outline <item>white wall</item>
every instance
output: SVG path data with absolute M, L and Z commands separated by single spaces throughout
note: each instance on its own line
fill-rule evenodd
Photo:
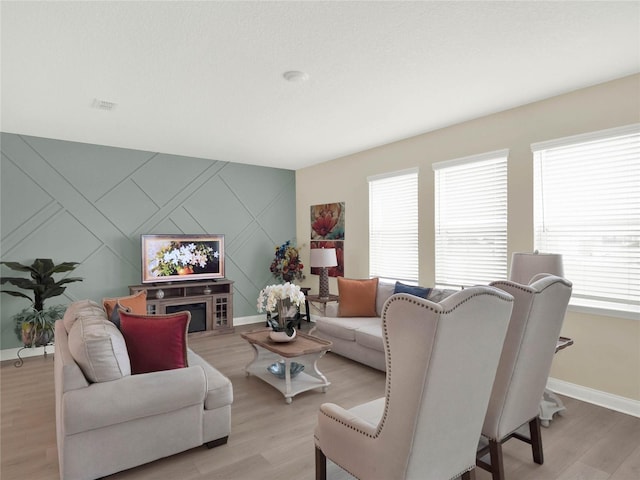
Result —
M 509 148 L 508 179 L 508 253 L 533 250 L 533 180 L 531 144 L 537 142 L 640 122 L 640 75 L 634 75 L 607 83 L 569 93 L 376 148 L 296 171 L 297 223 L 297 237 L 300 245 L 310 238 L 309 207 L 315 204 L 342 201 L 346 202 L 345 237 L 345 277 L 365 279 L 368 275 L 368 191 L 367 176 L 419 166 L 420 237 L 420 284 L 434 285 L 434 262 L 433 163 L 505 148 Z M 556 356 L 551 375 L 557 379 L 634 400 L 640 400 L 640 321 L 569 311 L 562 334 L 575 339 L 575 345 Z M 318 278 L 310 275 L 304 283 L 316 290 Z M 330 279 L 331 291 L 337 293 L 335 279 Z M 308 248 L 302 254 L 308 262 Z

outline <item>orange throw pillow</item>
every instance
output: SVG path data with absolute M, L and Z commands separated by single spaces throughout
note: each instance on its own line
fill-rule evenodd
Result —
M 337 277 L 339 298 L 338 311 L 338 317 L 373 317 L 377 316 L 376 305 L 376 299 L 378 282 L 378 278 L 364 280 L 352 279 L 346 279 L 342 277 Z
M 107 314 L 107 318 L 111 318 L 114 310 L 117 304 L 125 308 L 129 309 L 130 313 L 143 315 L 147 313 L 146 305 L 147 293 L 145 289 L 133 295 L 116 298 L 103 298 L 103 306 Z

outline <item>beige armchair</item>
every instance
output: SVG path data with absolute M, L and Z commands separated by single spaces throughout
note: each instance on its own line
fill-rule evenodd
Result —
M 522 285 L 509 281 L 494 282 L 490 284 L 514 296 L 514 307 L 482 431 L 482 437 L 479 445 L 477 465 L 491 472 L 494 480 L 503 480 L 505 476 L 502 458 L 502 444 L 511 438 L 517 438 L 531 444 L 534 463 L 543 464 L 543 453 L 540 428 L 539 407 L 547 381 L 560 332 L 572 289 L 572 283 L 560 277 L 543 274 L 533 278 L 530 285 Z M 527 423 L 529 428 L 528 436 L 521 428 L 526 429 Z M 484 460 L 489 453 L 488 461 Z
M 475 453 L 513 303 L 512 296 L 492 287 L 472 287 L 456 293 L 437 304 L 411 295 L 399 294 L 391 296 L 383 308 L 382 323 L 387 375 L 385 397 L 347 410 L 330 403 L 321 404 L 315 433 L 316 459 L 316 479 L 326 479 L 326 457 L 359 479 L 397 479 L 441 480 L 461 476 L 465 479 L 474 479 Z

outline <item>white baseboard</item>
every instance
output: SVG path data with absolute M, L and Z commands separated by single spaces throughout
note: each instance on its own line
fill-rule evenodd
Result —
M 547 384 L 547 388 L 553 392 L 613 410 L 640 418 L 640 401 L 627 398 L 560 380 L 549 377 Z
M 258 323 L 266 323 L 266 317 L 264 313 L 260 315 L 256 315 L 243 317 L 234 317 L 233 322 L 234 326 L 237 326 Z
M 39 356 L 44 356 L 45 350 L 47 354 L 53 354 L 55 350 L 54 345 L 49 345 L 45 347 L 24 348 L 20 353 L 20 357 L 24 359 L 25 358 Z M 0 361 L 13 360 L 18 360 L 18 351 L 22 349 L 19 348 L 8 349 L 0 350 Z

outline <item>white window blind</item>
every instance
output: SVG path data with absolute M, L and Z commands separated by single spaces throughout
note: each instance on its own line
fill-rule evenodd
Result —
M 535 248 L 543 252 L 562 253 L 565 275 L 573 283 L 573 304 L 584 300 L 616 305 L 620 310 L 637 309 L 640 297 L 640 123 L 630 126 L 531 145 L 534 156 L 534 206 Z
M 418 251 L 418 169 L 411 169 L 384 175 L 369 177 L 369 273 L 371 277 L 379 277 L 417 283 L 419 276 Z
M 436 285 L 446 287 L 457 287 L 484 284 L 507 277 L 507 165 L 508 149 L 459 159 L 436 163 L 433 167 L 435 174 L 435 267 Z

